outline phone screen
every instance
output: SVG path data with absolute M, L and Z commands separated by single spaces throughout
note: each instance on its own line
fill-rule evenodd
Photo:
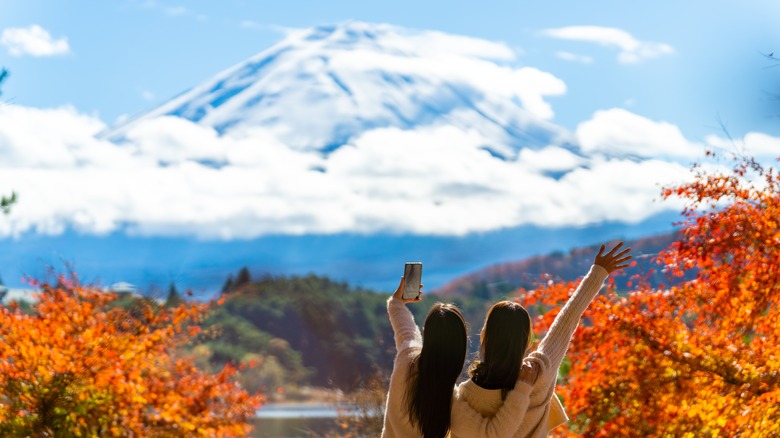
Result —
M 406 262 L 404 271 L 405 285 L 403 293 L 403 299 L 414 299 L 419 295 L 421 282 L 422 268 L 422 262 Z

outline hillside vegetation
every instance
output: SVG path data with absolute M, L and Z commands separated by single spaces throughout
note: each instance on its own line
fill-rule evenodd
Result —
M 194 351 L 204 365 L 217 369 L 229 363 L 240 364 L 256 360 L 261 366 L 246 369 L 240 376 L 249 390 L 273 390 L 310 385 L 338 388 L 349 391 L 365 383 L 377 372 L 387 374 L 391 371 L 394 354 L 393 335 L 386 313 L 386 301 L 391 291 L 379 292 L 351 287 L 346 283 L 315 275 L 286 277 L 267 275 L 253 281 L 247 268 L 243 268 L 237 275 L 228 279 L 223 289 L 224 304 L 213 311 L 204 324 L 211 327 L 205 331 Z M 425 295 L 422 305 L 410 306 L 418 323 L 422 322 L 430 305 L 437 301 L 453 302 L 460 307 L 469 324 L 472 354 L 477 350 L 479 332 L 487 309 L 496 301 L 507 298 L 515 298 L 520 288 L 530 289 L 549 278 L 572 282 L 587 272 L 597 248 L 587 247 L 492 267 L 461 278 L 433 293 Z M 666 246 L 673 238 L 672 234 L 629 242 L 639 254 L 647 254 L 646 260 L 618 279 L 625 284 L 629 277 L 650 263 L 650 256 Z M 545 309 L 532 308 L 531 313 Z

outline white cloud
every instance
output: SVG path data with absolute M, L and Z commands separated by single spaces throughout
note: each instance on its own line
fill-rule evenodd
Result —
M 541 171 L 546 171 L 557 172 L 571 170 L 587 163 L 588 160 L 581 156 L 575 154 L 569 150 L 558 146 L 549 146 L 541 150 L 525 149 L 521 150 L 519 156 L 519 161 L 528 165 L 533 169 Z
M 731 153 L 744 154 L 762 160 L 780 158 L 780 137 L 776 137 L 763 133 L 753 132 L 749 132 L 741 139 L 735 139 L 734 141 L 713 135 L 707 136 L 705 140 L 707 144 L 710 148 Z
M 655 58 L 675 53 L 673 47 L 668 44 L 639 40 L 629 33 L 619 28 L 596 26 L 570 26 L 568 27 L 546 29 L 541 31 L 541 35 L 553 38 L 594 43 L 604 46 L 613 47 L 619 50 L 618 61 L 622 63 L 637 63 L 647 59 Z
M 69 108 L 37 109 L 8 105 L 0 108 L 0 186 L 23 195 L 12 214 L 0 220 L 0 236 L 31 232 L 58 234 L 69 228 L 88 233 L 106 233 L 122 229 L 141 234 L 186 235 L 224 239 L 245 238 L 272 233 L 286 234 L 389 231 L 447 235 L 456 235 L 523 225 L 552 226 L 586 225 L 607 220 L 637 222 L 674 205 L 653 202 L 661 184 L 687 178 L 686 165 L 654 159 L 640 160 L 594 155 L 588 159 L 557 145 L 521 152 L 516 161 L 496 159 L 482 148 L 487 139 L 479 133 L 450 126 L 430 126 L 409 130 L 387 128 L 371 129 L 329 155 L 289 148 L 268 131 L 258 128 L 220 137 L 213 129 L 171 117 L 143 122 L 127 132 L 127 140 L 119 145 L 94 136 L 106 127 L 100 120 Z M 556 179 L 546 175 L 548 171 L 561 172 Z
M 576 130 L 576 135 L 583 153 L 588 154 L 598 153 L 616 156 L 626 156 L 650 158 L 696 159 L 703 156 L 704 147 L 687 140 L 677 126 L 667 122 L 660 122 L 654 121 L 621 108 L 614 108 L 607 110 L 597 111 L 591 119 L 579 124 Z
M 63 37 L 58 39 L 54 39 L 47 30 L 38 25 L 33 25 L 26 28 L 8 28 L 4 29 L 0 38 L 0 44 L 6 47 L 10 55 L 15 56 L 20 56 L 27 55 L 37 57 L 42 57 L 60 55 L 69 53 L 70 49 L 67 38 Z
M 580 55 L 565 51 L 558 51 L 555 56 L 560 59 L 568 61 L 581 63 L 586 64 L 590 64 L 594 61 L 592 57 L 584 55 Z

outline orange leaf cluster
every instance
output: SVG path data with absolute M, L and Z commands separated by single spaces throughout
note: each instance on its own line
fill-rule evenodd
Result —
M 117 295 L 60 278 L 56 286 L 42 285 L 38 301 L 28 313 L 15 306 L 0 307 L 0 436 L 244 436 L 252 429 L 247 422 L 252 419 L 263 397 L 250 394 L 239 387 L 232 378 L 237 370 L 228 366 L 214 376 L 197 369 L 189 358 L 180 354 L 180 347 L 196 334 L 207 304 L 185 304 L 168 310 L 140 298 L 130 309 L 117 305 Z
M 611 287 L 591 304 L 567 354 L 572 367 L 557 389 L 574 421 L 569 430 L 555 430 L 561 436 L 580 434 L 586 436 L 730 436 L 753 437 L 780 436 L 780 267 L 780 179 L 773 169 L 766 170 L 751 159 L 738 159 L 731 174 L 707 173 L 695 166 L 695 182 L 663 191 L 665 197 L 678 196 L 688 201 L 680 239 L 657 258 L 658 266 L 670 276 L 672 287 L 652 287 L 640 279 L 629 293 L 618 293 Z M 537 317 L 536 327 L 544 331 L 573 290 L 576 284 L 551 284 L 526 294 L 520 301 L 532 309 L 557 309 Z M 685 273 L 692 273 L 691 280 L 681 281 Z

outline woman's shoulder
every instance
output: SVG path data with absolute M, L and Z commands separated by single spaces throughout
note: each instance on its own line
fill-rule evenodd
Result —
M 482 388 L 472 380 L 469 379 L 456 386 L 454 394 L 456 399 L 466 401 L 475 409 L 484 415 L 491 415 L 500 408 L 503 403 L 500 389 L 490 389 Z

